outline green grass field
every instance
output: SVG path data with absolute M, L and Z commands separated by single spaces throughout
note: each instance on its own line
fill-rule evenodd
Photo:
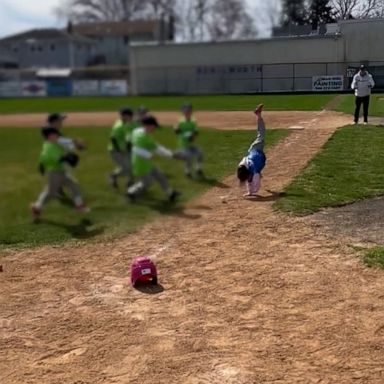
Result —
M 29 113 L 44 113 L 60 111 L 65 112 L 112 111 L 116 111 L 125 105 L 136 107 L 144 105 L 151 110 L 179 110 L 181 105 L 186 101 L 192 102 L 197 110 L 252 110 L 257 104 L 262 102 L 268 106 L 268 110 L 322 110 L 334 97 L 334 95 L 326 94 L 318 94 L 316 95 L 235 95 L 211 96 L 176 96 L 142 97 L 96 97 L 54 98 L 6 99 L 0 100 L 0 114 Z
M 339 129 L 325 146 L 323 151 L 319 153 L 303 172 L 285 189 L 286 195 L 274 204 L 279 209 L 297 214 L 310 214 L 324 207 L 337 206 L 354 202 L 361 199 L 382 195 L 384 191 L 384 174 L 382 169 L 384 162 L 384 127 L 362 126 L 351 126 Z
M 36 164 L 42 143 L 38 129 L 0 129 L 0 248 L 34 246 L 52 243 L 59 243 L 70 239 L 103 238 L 109 238 L 131 232 L 144 223 L 156 216 L 164 214 L 184 214 L 180 205 L 176 208 L 171 208 L 162 201 L 163 197 L 159 189 L 155 188 L 145 199 L 134 205 L 128 203 L 122 193 L 113 192 L 106 182 L 106 175 L 113 167 L 106 150 L 109 133 L 109 129 L 92 128 L 78 129 L 65 129 L 66 134 L 84 138 L 90 149 L 83 155 L 77 176 L 83 188 L 85 196 L 93 210 L 89 218 L 95 225 L 91 231 L 86 230 L 78 214 L 71 208 L 55 201 L 48 205 L 41 224 L 36 225 L 32 224 L 28 209 L 29 203 L 35 200 L 44 183 L 43 178 L 37 173 Z M 237 163 L 253 138 L 253 132 L 237 131 L 224 132 L 213 130 L 203 130 L 199 140 L 206 153 L 206 173 L 209 180 L 204 182 L 190 181 L 183 176 L 183 163 L 172 160 L 159 159 L 160 166 L 167 171 L 172 185 L 183 192 L 182 204 L 214 185 L 222 186 L 224 194 L 226 186 L 219 183 L 223 178 L 233 172 Z M 158 133 L 158 140 L 171 148 L 176 148 L 176 141 L 173 132 L 169 129 L 163 128 Z M 267 140 L 269 146 L 286 135 L 288 131 L 269 131 Z
M 380 246 L 365 250 L 363 250 L 363 260 L 365 264 L 369 267 L 376 267 L 383 268 L 384 270 L 384 247 Z
M 384 116 L 384 94 L 374 94 L 371 96 L 370 111 L 370 116 Z M 339 105 L 335 108 L 339 111 L 349 114 L 354 114 L 355 102 L 355 96 L 351 94 L 349 95 L 343 95 L 341 96 Z

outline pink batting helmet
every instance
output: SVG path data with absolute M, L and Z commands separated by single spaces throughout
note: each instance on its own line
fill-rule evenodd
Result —
M 146 283 L 150 282 L 154 285 L 156 285 L 158 281 L 157 275 L 157 271 L 156 267 L 154 263 L 150 258 L 146 257 L 139 257 L 134 259 L 131 266 L 131 281 L 133 286 L 135 286 L 139 283 Z

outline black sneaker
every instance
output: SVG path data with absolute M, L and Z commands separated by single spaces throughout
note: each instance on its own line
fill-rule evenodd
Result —
M 127 192 L 126 195 L 129 200 L 131 203 L 135 203 L 136 199 L 136 195 L 133 193 Z
M 205 178 L 205 174 L 204 174 L 203 170 L 200 169 L 196 171 L 197 178 L 198 177 L 202 179 Z
M 173 191 L 170 195 L 168 199 L 169 199 L 169 202 L 174 203 L 175 203 L 179 196 L 181 196 L 181 193 L 177 191 Z
M 128 189 L 134 185 L 136 183 L 132 180 L 129 180 L 126 185 L 126 189 Z

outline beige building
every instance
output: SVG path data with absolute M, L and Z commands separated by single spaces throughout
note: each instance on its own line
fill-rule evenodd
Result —
M 350 78 L 361 63 L 368 64 L 380 88 L 384 86 L 384 52 L 379 38 L 384 35 L 384 19 L 369 19 L 345 21 L 327 25 L 322 34 L 311 34 L 303 36 L 278 37 L 264 40 L 177 44 L 176 43 L 137 45 L 131 46 L 131 86 L 134 94 L 189 94 L 275 92 L 325 90 L 341 90 L 349 87 Z

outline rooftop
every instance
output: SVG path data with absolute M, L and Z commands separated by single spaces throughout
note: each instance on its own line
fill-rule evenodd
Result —
M 72 34 L 67 33 L 66 31 L 54 28 L 45 28 L 43 29 L 34 29 L 20 33 L 9 36 L 2 39 L 0 41 L 4 43 L 23 40 L 25 41 L 30 40 L 69 40 L 81 42 L 86 43 L 93 43 L 92 40 L 80 35 L 76 33 Z
M 73 25 L 73 30 L 76 34 L 83 35 L 91 37 L 108 36 L 123 36 L 136 34 L 143 33 L 154 33 L 157 29 L 159 25 L 159 21 L 155 20 L 132 20 L 134 21 L 111 22 L 100 22 L 84 23 Z

